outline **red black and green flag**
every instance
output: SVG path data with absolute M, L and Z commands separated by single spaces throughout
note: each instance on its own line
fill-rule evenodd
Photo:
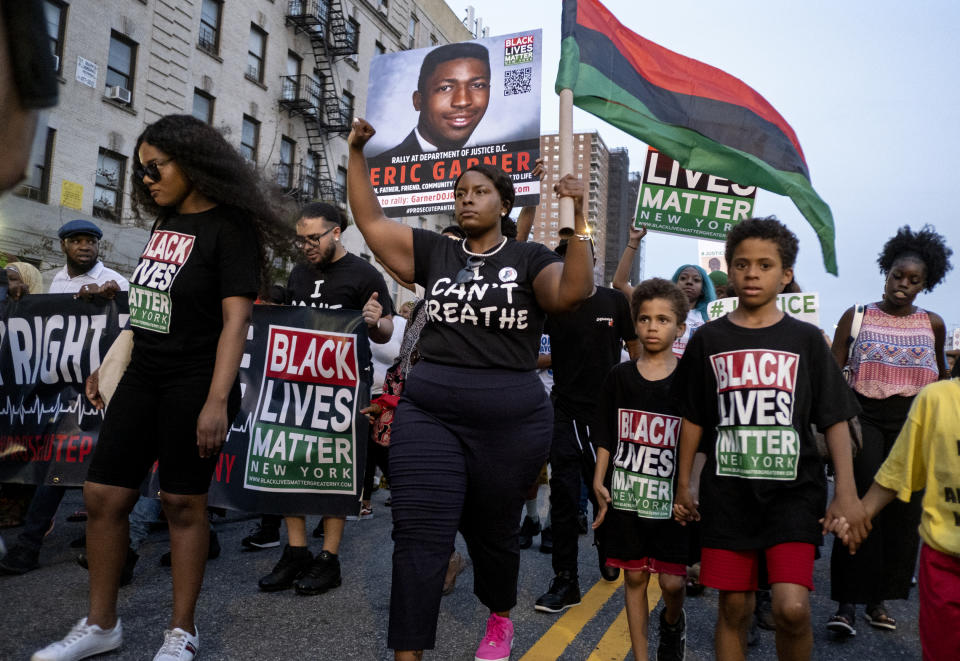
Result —
M 827 272 L 837 274 L 834 222 L 829 208 L 812 187 L 804 155 L 792 127 L 761 95 L 740 80 L 716 68 L 661 47 L 626 28 L 597 0 L 563 0 L 561 57 L 555 90 L 572 89 L 575 105 L 607 121 L 678 161 L 685 168 L 710 173 L 745 186 L 753 185 L 790 197 L 818 234 Z

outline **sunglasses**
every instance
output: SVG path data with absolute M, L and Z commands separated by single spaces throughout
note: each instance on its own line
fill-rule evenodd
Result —
M 164 166 L 174 160 L 172 157 L 165 160 L 155 160 L 146 165 L 142 165 L 134 169 L 134 175 L 137 180 L 142 180 L 145 176 L 150 178 L 154 182 L 159 182 L 161 179 L 161 175 L 159 167 Z
M 322 233 L 304 236 L 297 236 L 292 243 L 299 249 L 303 249 L 308 243 L 311 247 L 315 247 L 319 246 L 320 240 L 339 226 L 335 226 Z
M 465 267 L 458 272 L 455 278 L 455 283 L 460 284 L 467 283 L 479 278 L 479 270 L 485 263 L 483 258 L 478 256 L 469 256 Z

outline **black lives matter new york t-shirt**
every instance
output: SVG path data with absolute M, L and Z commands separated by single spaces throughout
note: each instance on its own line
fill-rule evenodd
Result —
M 205 212 L 172 216 L 160 221 L 152 233 L 130 280 L 129 301 L 131 326 L 134 332 L 133 363 L 159 375 L 168 374 L 209 373 L 213 369 L 218 341 L 223 325 L 221 300 L 235 295 L 255 298 L 258 290 L 260 261 L 256 235 L 250 222 L 240 218 L 241 212 L 226 205 L 219 205 Z
M 681 416 L 669 395 L 673 374 L 661 380 L 649 381 L 640 374 L 634 361 L 625 361 L 614 367 L 603 381 L 598 432 L 594 437 L 599 447 L 606 448 L 610 453 L 609 485 L 613 507 L 619 510 L 633 513 L 644 519 L 671 519 L 674 496 L 674 480 Z
M 350 253 L 346 253 L 340 258 L 321 269 L 311 264 L 299 264 L 292 270 L 288 280 L 286 296 L 286 304 L 332 309 L 361 310 L 375 291 L 382 307 L 384 316 L 393 314 L 392 302 L 383 276 L 370 264 L 361 258 Z
M 554 381 L 553 392 L 556 406 L 575 418 L 595 419 L 599 392 L 610 369 L 620 362 L 623 341 L 631 341 L 637 338 L 626 297 L 620 291 L 598 286 L 594 294 L 573 311 L 547 317 L 543 331 L 550 336 L 550 350 Z
M 785 315 L 780 322 L 766 328 L 742 328 L 723 317 L 701 327 L 693 336 L 677 368 L 672 390 L 683 417 L 717 434 L 708 448 L 708 461 L 701 478 L 700 507 L 703 523 L 703 544 L 707 547 L 737 550 L 765 548 L 784 542 L 818 543 L 821 537 L 818 521 L 826 507 L 826 488 L 823 463 L 816 448 L 811 424 L 822 430 L 856 415 L 860 409 L 843 378 L 818 328 Z
M 533 282 L 542 269 L 550 264 L 561 261 L 560 257 L 541 244 L 508 239 L 505 245 L 493 254 L 485 256 L 476 278 L 466 284 L 455 284 L 456 276 L 466 265 L 468 256 L 461 243 L 428 231 L 414 229 L 415 282 L 424 286 L 428 321 L 421 334 L 419 348 L 422 357 L 431 362 L 464 367 L 533 370 L 536 366 L 544 315 L 535 298 Z

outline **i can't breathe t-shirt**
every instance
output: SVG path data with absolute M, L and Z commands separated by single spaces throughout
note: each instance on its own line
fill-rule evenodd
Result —
M 463 367 L 535 370 L 545 314 L 536 301 L 532 283 L 543 268 L 562 259 L 542 244 L 508 239 L 501 249 L 483 257 L 483 264 L 476 269 L 472 281 L 456 284 L 457 273 L 466 267 L 468 255 L 462 243 L 428 231 L 414 229 L 415 282 L 425 287 L 428 322 L 421 333 L 419 347 L 422 358 L 432 362 Z
M 130 280 L 129 301 L 131 326 L 135 334 L 132 362 L 159 375 L 196 371 L 202 373 L 211 371 L 215 362 L 217 345 L 223 325 L 221 300 L 233 296 L 255 297 L 259 286 L 259 254 L 257 237 L 250 223 L 239 219 L 240 212 L 227 206 L 221 205 L 200 213 L 175 215 L 162 220 L 152 233 Z

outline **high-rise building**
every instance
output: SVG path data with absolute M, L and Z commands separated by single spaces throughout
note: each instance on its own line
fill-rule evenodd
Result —
M 635 208 L 635 197 L 631 197 L 629 177 L 629 154 L 627 148 L 613 148 L 609 155 L 608 200 L 606 222 L 606 242 L 604 284 L 609 286 L 612 281 L 620 259 L 627 242 Z M 628 279 L 632 282 L 636 281 L 639 260 L 635 260 Z
M 139 258 L 151 219 L 139 223 L 131 214 L 129 185 L 132 153 L 137 137 L 148 124 L 169 113 L 190 113 L 219 129 L 263 174 L 300 202 L 320 198 L 346 206 L 347 135 L 352 117 L 364 111 L 370 61 L 378 54 L 471 39 L 472 35 L 442 0 L 193 0 L 187 3 L 158 0 L 43 0 L 51 48 L 57 57 L 61 101 L 38 131 L 26 182 L 0 201 L 0 251 L 10 258 L 28 261 L 48 272 L 64 263 L 55 232 L 62 223 L 74 218 L 92 219 L 104 230 L 100 254 L 108 266 L 129 275 Z M 348 250 L 370 258 L 359 232 L 349 229 L 343 238 Z M 446 216 L 407 219 L 414 225 L 435 229 L 449 224 Z
M 609 151 L 597 131 L 574 133 L 573 172 L 587 184 L 587 195 L 585 201 L 585 217 L 593 235 L 596 260 L 594 272 L 596 284 L 605 283 L 606 241 L 606 221 L 608 213 L 608 169 Z M 530 239 L 544 244 L 554 249 L 559 242 L 559 200 L 553 193 L 553 185 L 560 179 L 559 160 L 559 136 L 555 133 L 541 135 L 540 146 L 545 171 L 541 186 L 541 199 L 530 235 Z

